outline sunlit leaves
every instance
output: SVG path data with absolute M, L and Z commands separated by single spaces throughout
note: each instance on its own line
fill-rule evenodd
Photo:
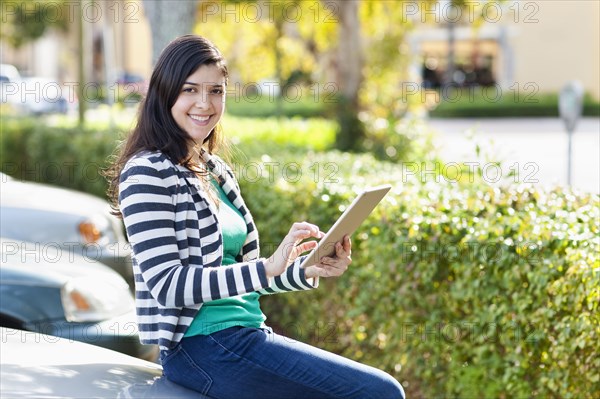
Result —
M 403 175 L 401 165 L 378 162 L 366 155 L 308 153 L 301 158 L 281 151 L 277 158 L 284 162 L 297 162 L 300 170 L 307 171 L 312 165 L 333 162 L 338 166 L 335 184 L 325 184 L 306 172 L 298 182 L 287 181 L 284 190 L 272 195 L 273 186 L 266 181 L 241 182 L 254 199 L 251 205 L 264 240 L 277 243 L 288 224 L 296 218 L 304 218 L 327 228 L 339 213 L 334 204 L 347 204 L 361 186 L 390 182 L 394 185 L 393 191 L 353 237 L 353 264 L 346 276 L 334 281 L 322 281 L 320 290 L 298 296 L 281 296 L 264 300 L 272 319 L 284 325 L 294 324 L 299 339 L 310 339 L 316 320 L 324 320 L 337 326 L 335 341 L 313 340 L 315 344 L 382 368 L 408 384 L 407 390 L 420 397 L 586 397 L 599 392 L 597 343 L 600 339 L 600 260 L 598 234 L 600 227 L 600 201 L 597 195 L 575 193 L 558 188 L 545 191 L 529 186 L 490 187 L 484 181 L 453 183 L 431 176 L 423 181 Z

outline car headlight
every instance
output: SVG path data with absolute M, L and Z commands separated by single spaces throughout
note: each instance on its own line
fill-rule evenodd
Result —
M 81 222 L 78 226 L 78 231 L 83 243 L 86 244 L 90 244 L 107 245 L 117 240 L 112 229 L 112 223 L 103 216 L 98 215 Z
M 61 297 L 66 319 L 72 322 L 96 322 L 119 316 L 133 310 L 135 305 L 127 284 L 123 281 L 98 280 L 97 278 L 85 277 L 81 278 L 75 278 L 70 280 L 64 284 L 61 290 Z

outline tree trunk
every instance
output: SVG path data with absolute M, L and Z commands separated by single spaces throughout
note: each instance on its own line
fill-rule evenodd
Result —
M 197 0 L 180 0 L 176 1 L 168 0 L 143 0 L 144 9 L 149 22 L 152 35 L 152 63 L 154 65 L 163 49 L 174 39 L 179 36 L 192 33 L 195 21 L 198 2 Z
M 357 150 L 361 148 L 365 135 L 363 123 L 358 119 L 359 105 L 359 90 L 363 80 L 362 69 L 363 65 L 359 15 L 358 11 L 360 4 L 360 0 L 337 0 L 327 3 L 331 4 L 338 20 L 338 47 L 336 55 L 337 80 L 339 99 L 337 113 L 340 126 L 336 138 L 336 147 L 342 151 Z
M 359 0 L 336 0 L 339 24 L 339 29 L 338 33 L 339 41 L 337 54 L 338 80 L 340 93 L 345 97 L 352 102 L 358 102 L 358 94 L 360 86 L 362 82 L 362 54 L 360 28 L 360 23 L 358 15 Z

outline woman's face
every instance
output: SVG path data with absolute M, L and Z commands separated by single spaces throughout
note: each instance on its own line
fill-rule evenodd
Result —
M 209 65 L 202 65 L 186 79 L 175 103 L 171 109 L 172 116 L 179 127 L 185 131 L 193 140 L 197 145 L 201 145 L 222 117 L 224 109 L 225 95 L 225 79 L 221 70 L 215 64 Z

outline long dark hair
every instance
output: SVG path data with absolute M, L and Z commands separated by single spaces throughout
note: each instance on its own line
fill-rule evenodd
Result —
M 169 157 L 173 162 L 181 164 L 193 170 L 197 168 L 189 151 L 192 140 L 185 131 L 180 128 L 173 118 L 171 111 L 187 78 L 203 65 L 215 65 L 222 71 L 227 85 L 228 71 L 224 58 L 218 49 L 207 39 L 194 35 L 184 35 L 173 40 L 162 52 L 153 70 L 146 95 L 140 106 L 135 127 L 121 146 L 115 160 L 106 173 L 109 183 L 108 195 L 114 214 L 121 215 L 118 206 L 118 189 L 120 174 L 127 161 L 134 155 L 145 150 L 154 151 L 159 150 Z M 223 143 L 220 127 L 217 125 L 204 141 L 203 148 L 211 154 Z

